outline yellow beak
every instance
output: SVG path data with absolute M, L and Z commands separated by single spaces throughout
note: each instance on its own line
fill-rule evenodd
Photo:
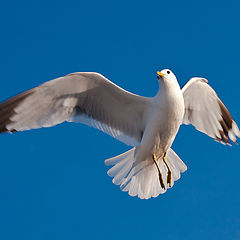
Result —
M 163 76 L 165 75 L 159 71 L 157 71 L 157 74 L 162 77 Z

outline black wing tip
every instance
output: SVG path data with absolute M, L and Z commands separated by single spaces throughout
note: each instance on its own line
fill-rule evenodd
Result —
M 221 126 L 222 130 L 219 130 L 219 135 L 221 136 L 220 138 L 216 136 L 215 138 L 216 140 L 222 142 L 220 143 L 226 144 L 230 146 L 232 146 L 230 142 L 231 140 L 234 144 L 238 145 L 237 138 L 239 138 L 239 134 L 233 129 L 235 127 L 232 125 L 236 124 L 233 119 L 230 113 L 226 107 L 220 99 L 218 97 L 218 102 L 220 109 L 222 118 L 219 122 Z M 234 136 L 229 135 L 230 130 Z
M 230 113 L 226 107 L 220 99 L 218 97 L 218 102 L 223 120 L 228 128 L 231 129 L 232 129 L 233 121 L 233 119 Z
M 0 104 L 0 134 L 3 133 L 9 132 L 12 133 L 16 132 L 16 129 L 9 129 L 8 130 L 7 125 L 11 123 L 11 118 L 15 112 L 14 109 L 23 101 L 29 96 L 33 93 L 33 89 L 31 89 L 27 91 L 19 94 L 5 101 Z
M 7 133 L 14 133 L 18 131 L 15 129 L 8 130 L 6 127 L 7 126 L 0 126 L 0 134 Z

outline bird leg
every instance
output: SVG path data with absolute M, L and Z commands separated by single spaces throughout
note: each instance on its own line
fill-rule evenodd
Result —
M 163 157 L 163 161 L 167 168 L 168 172 L 167 178 L 167 182 L 169 185 L 170 188 L 171 186 L 171 176 L 172 174 L 170 169 L 166 161 L 166 152 L 165 152 Z
M 163 189 L 165 189 L 165 187 L 161 172 L 157 162 L 157 156 L 156 158 L 155 154 L 153 154 L 153 160 L 157 168 L 159 174 L 159 178 L 160 184 Z

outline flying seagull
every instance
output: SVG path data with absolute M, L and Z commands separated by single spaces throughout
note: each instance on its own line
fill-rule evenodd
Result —
M 39 86 L 24 92 L 0 104 L 0 133 L 21 131 L 43 127 L 50 127 L 65 121 L 82 123 L 97 128 L 122 142 L 134 148 L 118 156 L 105 160 L 106 165 L 114 165 L 108 172 L 109 176 L 113 177 L 113 183 L 120 186 L 123 191 L 127 191 L 130 195 L 145 199 L 157 196 L 173 186 L 174 182 L 180 178 L 180 174 L 188 168 L 171 148 L 173 142 L 181 124 L 192 124 L 195 128 L 222 143 L 230 145 L 230 140 L 236 144 L 236 137 L 240 138 L 240 130 L 227 109 L 215 92 L 208 84 L 207 78 L 192 78 L 181 90 L 173 72 L 168 69 L 156 72 L 159 84 L 159 90 L 155 97 L 149 98 L 136 95 L 126 91 L 113 83 L 99 73 L 89 72 L 82 72 L 74 73 L 46 82 Z

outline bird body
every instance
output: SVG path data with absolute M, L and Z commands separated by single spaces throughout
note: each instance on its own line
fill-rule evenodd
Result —
M 113 179 L 113 183 L 120 186 L 123 191 L 127 191 L 129 195 L 147 199 L 151 197 L 155 197 L 172 187 L 174 183 L 187 168 L 185 164 L 171 148 L 173 142 L 181 124 L 192 124 L 195 128 L 222 143 L 230 144 L 230 140 L 234 142 L 240 137 L 240 132 L 230 113 L 214 91 L 208 84 L 207 80 L 203 78 L 192 78 L 181 90 L 174 74 L 170 70 L 166 69 L 157 73 L 159 84 L 159 90 L 156 96 L 152 98 L 143 97 L 126 91 L 113 83 L 99 73 L 74 73 L 46 82 L 39 86 L 22 93 L 0 104 L 0 133 L 22 131 L 37 128 L 54 126 L 65 121 L 83 123 L 102 131 L 132 147 L 129 151 L 109 159 L 105 160 L 106 165 L 113 165 L 108 173 Z
M 171 146 L 182 122 L 184 114 L 184 102 L 182 93 L 180 88 L 177 82 L 173 83 L 175 84 L 172 88 L 172 82 L 166 81 L 161 78 L 159 80 L 159 90 L 150 105 L 148 114 L 149 118 L 146 125 L 142 140 L 138 148 L 136 153 L 139 157 L 140 161 L 146 159 L 146 153 L 151 158 L 154 153 L 158 159 L 163 156 L 163 155 Z

